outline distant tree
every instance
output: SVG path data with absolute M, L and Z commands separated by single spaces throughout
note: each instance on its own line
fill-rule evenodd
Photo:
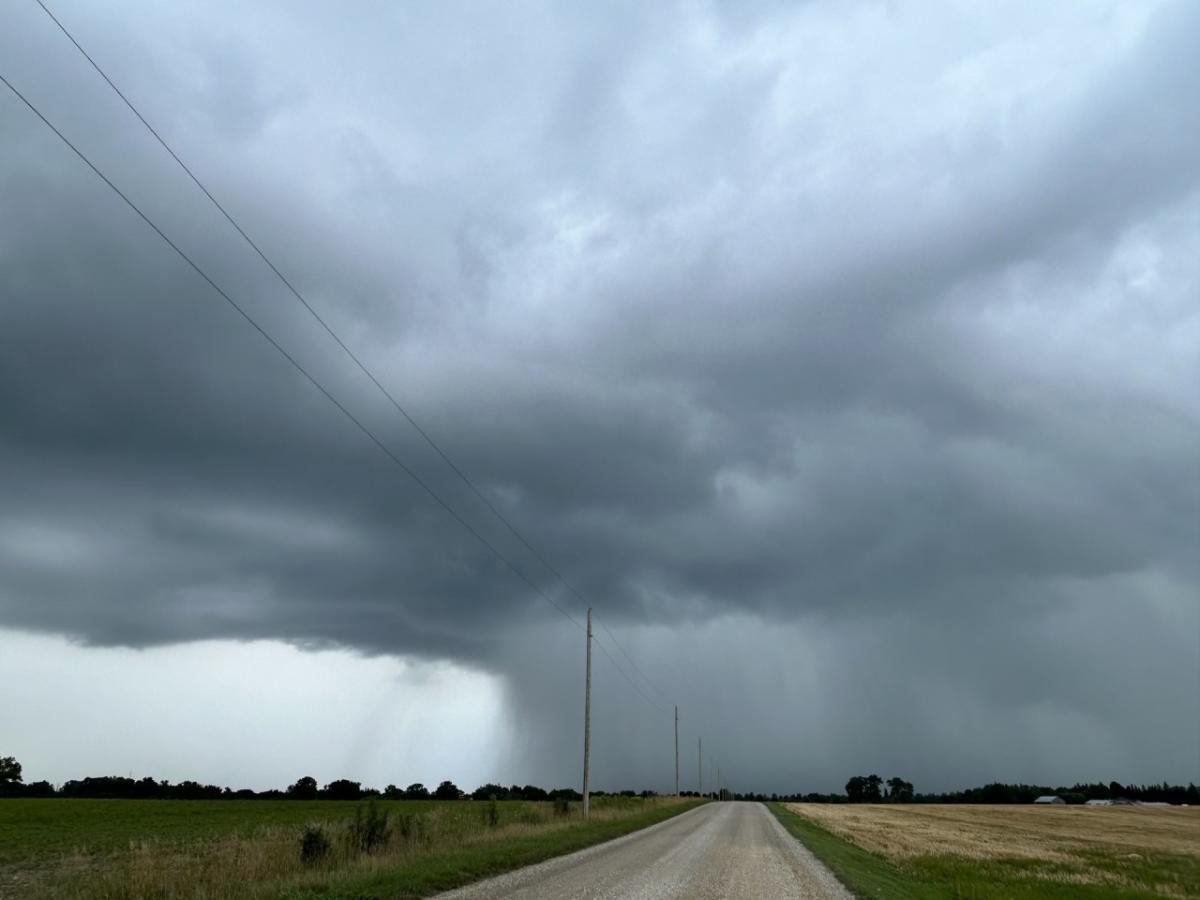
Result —
M 82 785 L 81 781 L 72 779 L 65 782 L 61 785 L 59 792 L 61 796 L 68 797 L 80 796 L 79 789 Z
M 899 777 L 888 778 L 887 785 L 888 789 L 887 798 L 890 802 L 897 803 L 903 803 L 912 802 L 914 795 L 914 787 L 912 783 L 906 781 Z
M 176 785 L 172 792 L 172 796 L 176 799 L 188 800 L 215 799 L 222 797 L 222 789 L 215 785 L 205 785 L 188 779 Z M 138 787 L 135 785 L 135 792 Z
M 386 799 L 393 800 L 398 800 L 404 798 L 404 791 L 393 784 L 388 784 L 383 791 L 383 795 Z
M 13 756 L 0 758 L 0 794 L 13 793 L 19 792 L 23 781 L 22 766 Z
M 509 798 L 509 791 L 501 786 L 493 783 L 489 783 L 481 786 L 474 790 L 470 795 L 473 800 L 480 801 L 488 800 L 494 798 L 498 800 Z
M 55 789 L 53 785 L 46 781 L 42 780 L 28 784 L 24 787 L 23 795 L 29 797 L 51 797 L 55 796 Z
M 99 777 L 86 777 L 81 780 L 74 780 L 66 782 L 63 786 L 61 792 L 63 796 L 69 796 L 93 798 L 132 798 L 137 797 L 137 783 L 131 778 L 116 776 L 101 776 Z
M 980 788 L 969 789 L 963 793 L 962 800 L 968 802 L 991 804 L 1006 804 L 1022 802 L 1026 793 L 1020 787 L 1001 783 L 990 783 Z M 1042 793 L 1049 793 L 1048 789 Z
M 412 800 L 421 800 L 428 799 L 430 795 L 428 790 L 422 783 L 413 783 L 408 786 L 404 792 L 405 799 Z
M 549 795 L 547 791 L 539 787 L 532 785 L 525 785 L 521 791 L 522 799 L 530 801 L 543 801 L 549 799 Z
M 433 795 L 435 799 L 442 800 L 455 800 L 459 799 L 460 790 L 451 781 L 447 780 L 439 784 Z
M 144 799 L 154 798 L 162 796 L 164 792 L 169 789 L 169 782 L 165 781 L 161 783 L 157 782 L 154 778 L 148 776 L 136 781 L 132 787 L 132 796 Z
M 317 798 L 318 794 L 318 785 L 316 779 L 310 776 L 303 776 L 287 789 L 288 796 L 294 799 L 303 800 L 312 800 Z
M 882 779 L 877 775 L 873 774 L 868 776 L 855 776 L 849 779 L 846 785 L 846 795 L 848 800 L 853 803 L 864 802 L 880 802 L 882 798 Z
M 337 779 L 326 786 L 323 793 L 328 800 L 359 800 L 362 794 L 361 783 L 347 779 Z

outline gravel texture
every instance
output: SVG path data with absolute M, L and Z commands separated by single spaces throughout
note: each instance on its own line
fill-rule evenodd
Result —
M 849 900 L 852 896 L 832 874 L 779 824 L 765 807 L 757 803 L 710 803 L 659 824 L 612 841 L 443 894 L 447 900 L 474 900 L 478 898 L 521 898 L 525 900 L 558 900 L 565 897 L 613 900 L 664 900 L 669 897 L 714 900 L 726 898 L 821 898 Z

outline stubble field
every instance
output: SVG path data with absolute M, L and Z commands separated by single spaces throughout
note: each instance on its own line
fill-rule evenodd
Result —
M 788 811 L 889 864 L 899 873 L 908 873 L 915 884 L 949 887 L 946 896 L 993 896 L 997 896 L 1200 897 L 1200 808 L 1112 806 L 833 805 L 787 804 Z M 939 896 L 914 890 L 913 896 Z

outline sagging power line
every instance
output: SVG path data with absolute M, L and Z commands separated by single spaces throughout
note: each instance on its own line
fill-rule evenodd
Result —
M 23 93 L 0 72 L 0 82 L 19 100 L 131 210 L 294 369 L 392 462 L 521 581 L 575 625 L 588 633 L 590 647 L 593 636 L 590 629 L 584 626 L 466 520 L 426 482 L 390 449 L 379 436 L 340 401 L 285 348 L 240 304 L 122 190 Z M 601 643 L 597 642 L 597 646 L 643 699 L 655 708 L 662 709 L 641 690 Z
M 35 0 L 39 6 L 156 140 L 310 315 L 387 400 L 499 522 L 580 602 L 586 602 L 584 597 L 490 500 L 380 381 L 280 270 L 121 90 L 42 0 Z M 496 557 L 517 577 L 578 628 L 585 629 L 577 619 L 526 574 L 384 444 L 382 440 L 324 387 L 155 223 L 21 93 L 1 75 L 0 80 L 108 186 L 276 350 L 394 463 L 411 478 L 454 519 Z M 639 696 L 657 711 L 670 715 L 672 711 L 650 697 L 609 651 L 598 635 L 592 635 L 599 649 Z M 661 697 L 668 697 L 637 664 L 610 628 L 601 620 L 596 621 L 642 682 Z
M 525 536 L 484 493 L 467 474 L 398 400 L 277 266 L 259 245 L 148 120 L 43 0 L 34 0 L 37 4 L 103 80 L 230 225 L 341 350 L 466 487 L 541 565 L 559 581 L 575 599 L 587 608 L 589 603 L 564 575 Z M 613 644 L 645 684 L 662 697 L 667 697 L 641 669 L 604 622 L 597 619 Z M 598 645 L 644 699 L 661 712 L 666 713 L 666 708 L 647 697 L 598 640 Z M 583 627 L 572 617 L 578 627 Z
M 585 627 L 575 617 L 532 580 L 466 520 L 426 482 L 397 456 L 370 428 L 357 417 L 293 356 L 255 319 L 175 242 L 22 93 L 0 72 L 0 81 L 32 112 L 164 242 L 180 257 L 281 356 L 383 453 L 461 526 L 486 548 L 516 576 L 582 631 Z

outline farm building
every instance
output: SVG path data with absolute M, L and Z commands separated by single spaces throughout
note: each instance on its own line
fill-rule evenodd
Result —
M 1060 797 L 1053 795 L 1045 795 L 1037 797 L 1034 801 L 1035 804 L 1048 805 L 1065 805 L 1065 801 Z
M 1086 801 L 1086 806 L 1109 806 L 1113 805 L 1113 801 L 1108 799 L 1091 799 Z

